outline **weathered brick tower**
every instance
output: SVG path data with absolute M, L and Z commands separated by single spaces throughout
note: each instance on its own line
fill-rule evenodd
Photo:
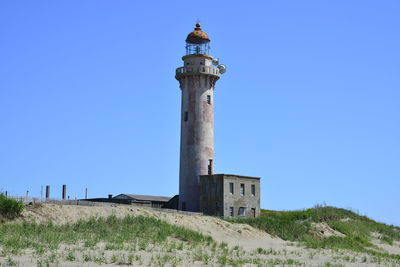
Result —
M 176 79 L 179 81 L 182 94 L 181 111 L 180 167 L 179 182 L 179 210 L 199 211 L 199 180 L 201 175 L 213 174 L 214 154 L 214 123 L 213 94 L 216 81 L 220 78 L 220 74 L 224 73 L 226 69 L 224 65 L 219 65 L 218 60 L 209 55 L 209 44 L 210 40 L 207 34 L 203 32 L 198 22 L 195 29 L 186 37 L 186 55 L 182 57 L 185 66 L 176 69 Z

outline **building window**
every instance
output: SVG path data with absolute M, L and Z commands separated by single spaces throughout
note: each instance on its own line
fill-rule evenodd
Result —
M 218 195 L 219 191 L 219 187 L 218 189 L 219 184 L 218 183 L 214 183 L 214 195 Z
M 184 115 L 184 121 L 188 121 L 188 112 L 185 112 Z
M 234 184 L 235 183 L 231 182 L 229 184 L 229 192 L 230 194 L 234 194 Z
M 212 169 L 213 165 L 212 167 L 213 161 L 212 159 L 209 159 L 208 170 L 208 175 L 212 175 L 213 173 L 213 167 Z
M 244 207 L 240 207 L 238 211 L 238 216 L 245 216 L 246 214 L 246 208 Z
M 229 216 L 232 217 L 234 216 L 234 209 L 235 208 L 231 207 L 229 209 Z
M 207 103 L 210 104 L 211 104 L 211 95 L 207 95 Z
M 245 184 L 240 184 L 240 193 L 243 197 L 245 194 Z
M 256 192 L 255 186 L 253 183 L 251 186 L 251 192 L 252 196 L 255 196 L 255 190 Z

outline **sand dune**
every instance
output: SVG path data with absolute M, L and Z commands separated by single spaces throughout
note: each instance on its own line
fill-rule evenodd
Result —
M 218 218 L 196 214 L 190 214 L 126 205 L 85 206 L 48 204 L 35 204 L 26 206 L 21 217 L 9 223 L 29 222 L 61 224 L 72 223 L 94 217 L 108 217 L 112 215 L 122 218 L 128 215 L 153 217 L 175 225 L 179 225 L 210 236 L 219 243 L 224 242 L 228 244 L 230 257 L 234 257 L 238 264 L 242 258 L 247 260 L 238 266 L 378 266 L 400 266 L 400 260 L 386 258 L 382 259 L 366 254 L 344 250 L 317 249 L 307 249 L 294 242 L 288 242 L 270 235 L 248 225 L 231 223 Z M 95 250 L 86 249 L 82 244 L 64 245 L 54 251 L 38 255 L 32 250 L 24 250 L 23 253 L 8 255 L 3 254 L 0 245 L 0 266 L 7 266 L 13 263 L 18 266 L 47 266 L 46 261 L 52 257 L 51 253 L 56 253 L 57 257 L 49 266 L 111 266 L 128 264 L 127 259 L 133 255 L 132 251 L 122 250 L 110 250 L 105 248 L 105 244 L 97 244 Z M 194 249 L 189 244 L 180 250 L 171 250 L 160 244 L 154 244 L 144 250 L 135 250 L 135 260 L 129 265 L 138 266 L 225 266 L 221 261 L 224 252 L 216 252 L 206 246 Z M 322 238 L 334 235 L 343 237 L 343 234 L 332 229 L 325 223 L 314 224 L 315 231 Z M 395 254 L 400 254 L 400 247 L 397 243 L 392 246 L 377 243 L 377 249 Z M 68 259 L 68 254 L 74 252 L 74 260 Z M 96 257 L 104 259 L 99 263 L 95 261 Z M 166 262 L 161 264 L 163 257 L 169 258 Z M 88 252 L 92 260 L 86 261 Z

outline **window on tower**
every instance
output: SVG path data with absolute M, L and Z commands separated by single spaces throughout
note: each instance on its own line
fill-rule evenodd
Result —
M 212 175 L 213 173 L 213 165 L 212 167 L 213 163 L 213 160 L 211 159 L 209 159 L 208 170 L 208 175 Z
M 211 95 L 207 95 L 207 103 L 210 104 L 211 104 Z
M 188 112 L 185 112 L 184 115 L 184 121 L 188 121 Z

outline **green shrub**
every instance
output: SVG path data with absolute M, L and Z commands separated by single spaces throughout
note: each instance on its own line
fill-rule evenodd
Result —
M 22 202 L 9 198 L 6 197 L 2 194 L 0 194 L 0 216 L 8 218 L 13 218 L 21 214 L 22 211 L 24 207 L 24 205 Z

